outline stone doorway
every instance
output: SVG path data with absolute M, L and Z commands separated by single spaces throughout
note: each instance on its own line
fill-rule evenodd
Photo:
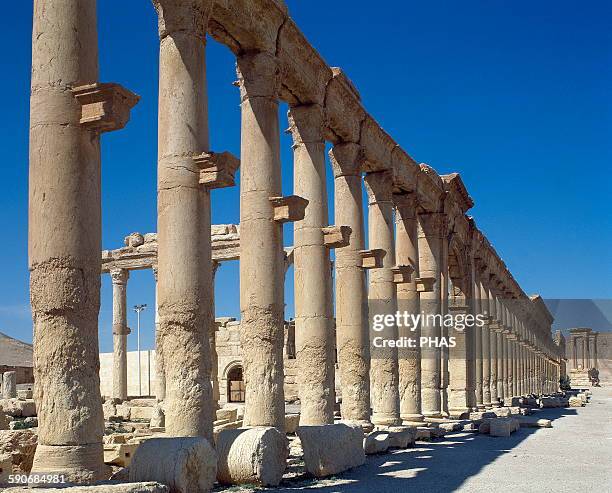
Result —
M 228 372 L 227 381 L 227 388 L 228 402 L 245 402 L 245 391 L 246 387 L 243 378 L 243 370 L 242 366 L 235 366 Z

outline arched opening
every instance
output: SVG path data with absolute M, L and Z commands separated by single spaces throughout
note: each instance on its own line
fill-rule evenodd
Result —
M 245 383 L 243 377 L 243 367 L 238 365 L 229 370 L 227 377 L 227 390 L 228 402 L 245 402 Z

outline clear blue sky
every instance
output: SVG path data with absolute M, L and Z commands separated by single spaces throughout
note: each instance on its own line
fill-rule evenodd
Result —
M 417 161 L 431 164 L 439 173 L 460 172 L 476 204 L 471 212 L 527 293 L 539 292 L 546 298 L 612 298 L 612 228 L 610 170 L 612 159 L 612 29 L 612 3 L 606 0 L 576 1 L 481 0 L 416 2 L 390 0 L 380 4 L 358 0 L 333 2 L 288 0 L 291 16 L 330 65 L 342 66 L 359 89 L 367 109 Z M 125 130 L 103 136 L 103 248 L 116 248 L 130 231 L 150 232 L 156 229 L 156 152 L 158 44 L 156 18 L 149 0 L 101 0 L 99 6 L 101 81 L 119 82 L 143 97 Z M 0 332 L 31 341 L 31 322 L 28 305 L 27 220 L 28 120 L 32 2 L 23 0 L 6 5 L 1 21 L 5 44 L 2 59 L 3 128 L 0 137 L 3 156 L 0 202 L 1 259 L 0 296 Z M 211 149 L 239 153 L 239 111 L 233 57 L 227 48 L 210 41 L 208 55 Z M 147 303 L 150 308 L 143 315 L 143 347 L 152 347 L 154 288 L 151 272 L 133 273 L 128 288 L 128 304 Z M 236 261 L 219 269 L 216 291 L 217 315 L 238 315 L 238 275 Z M 238 222 L 238 189 L 213 192 L 213 222 Z M 101 350 L 111 350 L 111 286 L 107 275 L 103 280 L 100 318 Z M 292 168 L 289 137 L 282 136 L 285 193 L 292 192 Z M 288 314 L 292 313 L 291 276 L 287 280 Z M 130 336 L 130 349 L 135 348 L 135 337 Z M 130 313 L 130 325 L 135 328 L 135 317 Z

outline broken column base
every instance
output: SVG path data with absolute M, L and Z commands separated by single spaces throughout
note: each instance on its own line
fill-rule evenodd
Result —
M 155 481 L 169 486 L 170 491 L 177 493 L 207 493 L 212 490 L 215 480 L 217 468 L 217 455 L 207 440 L 201 437 L 177 437 L 175 438 L 153 438 L 145 441 L 137 448 L 130 465 L 129 478 L 131 482 L 146 481 Z
M 30 475 L 55 474 L 60 474 L 67 483 L 83 484 L 108 479 L 111 474 L 111 468 L 103 463 L 103 443 L 85 445 L 53 446 L 38 444 L 35 453 Z
M 308 473 L 316 477 L 323 477 L 333 475 L 361 465 L 365 463 L 365 455 L 363 445 L 364 432 L 359 425 L 352 424 L 338 423 L 318 426 L 301 426 L 296 430 L 303 448 L 305 465 Z
M 285 434 L 273 427 L 254 427 L 251 428 L 227 429 L 220 432 L 217 439 L 218 466 L 217 475 L 218 482 L 224 485 L 253 484 L 264 486 L 277 486 L 280 482 L 285 471 L 288 454 L 288 441 Z

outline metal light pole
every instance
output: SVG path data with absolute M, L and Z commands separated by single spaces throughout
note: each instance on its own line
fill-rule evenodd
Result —
M 140 313 L 145 310 L 147 306 L 146 304 L 136 305 L 133 308 L 137 315 L 137 346 L 138 368 L 138 378 L 139 396 L 143 395 L 142 394 L 141 381 L 141 366 L 140 343 Z

